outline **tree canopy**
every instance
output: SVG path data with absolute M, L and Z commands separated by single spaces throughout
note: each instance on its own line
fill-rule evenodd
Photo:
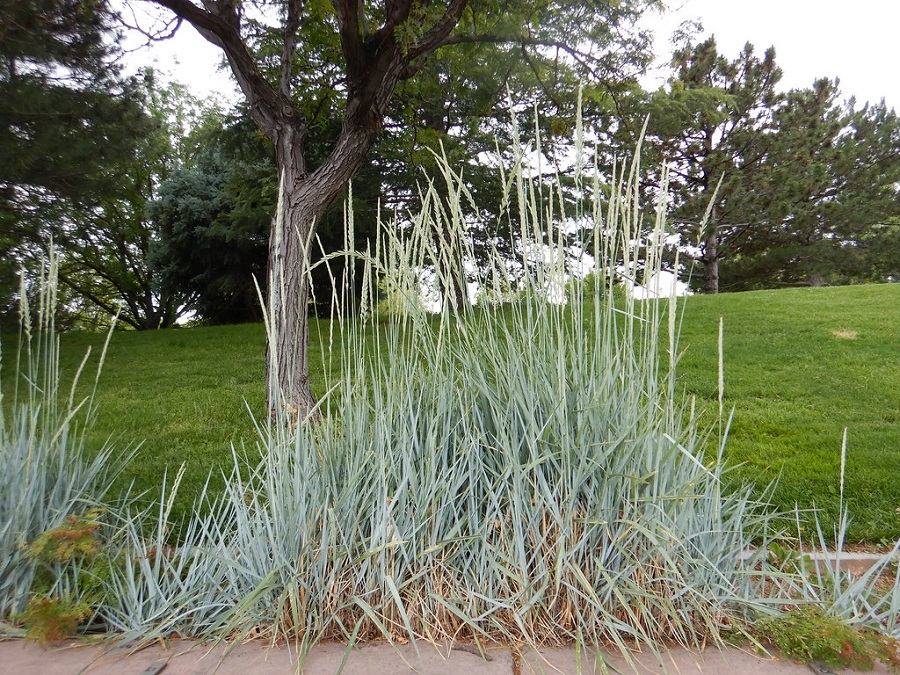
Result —
M 208 40 L 221 49 L 246 99 L 253 120 L 274 146 L 285 209 L 271 235 L 268 260 L 269 326 L 268 398 L 273 413 L 312 414 L 316 405 L 308 384 L 307 321 L 311 241 L 322 215 L 363 167 L 376 141 L 390 123 L 408 124 L 392 117 L 392 103 L 400 85 L 418 76 L 439 50 L 473 44 L 493 45 L 498 59 L 519 52 L 525 60 L 554 64 L 577 75 L 597 79 L 615 65 L 618 45 L 628 46 L 626 36 L 631 21 L 651 2 L 642 0 L 614 3 L 534 0 L 512 3 L 501 0 L 447 0 L 443 2 L 336 0 L 282 0 L 273 3 L 214 0 L 200 4 L 187 0 L 150 0 L 196 28 Z M 340 120 L 322 153 L 314 153 L 313 128 L 328 125 L 338 116 Z M 547 75 L 543 68 L 532 68 L 534 73 Z M 541 90 L 550 90 L 541 79 Z
M 16 287 L 10 279 L 31 255 L 47 246 L 51 234 L 69 226 L 75 218 L 91 217 L 95 210 L 127 190 L 126 169 L 152 125 L 144 113 L 137 79 L 123 78 L 115 61 L 114 16 L 105 0 L 9 0 L 0 16 L 0 158 L 0 239 L 4 304 L 8 305 Z
M 642 116 L 650 114 L 644 146 L 649 166 L 668 163 L 671 219 L 683 245 L 694 249 L 699 284 L 704 291 L 737 290 L 805 284 L 838 283 L 864 279 L 885 281 L 894 273 L 877 252 L 881 246 L 896 246 L 896 221 L 900 207 L 900 130 L 896 115 L 881 103 L 857 108 L 854 100 L 841 101 L 837 82 L 822 78 L 807 88 L 783 92 L 776 88 L 782 74 L 771 48 L 760 57 L 749 43 L 733 61 L 720 54 L 713 38 L 695 44 L 690 42 L 674 53 L 672 78 L 666 88 L 651 93 L 638 90 L 625 100 L 627 113 L 619 138 L 635 142 L 633 132 Z M 658 176 L 652 168 L 645 176 L 645 190 L 658 190 Z
M 634 78 L 650 60 L 649 39 L 633 23 L 655 1 L 455 0 L 420 2 L 413 0 L 150 0 L 175 23 L 187 22 L 221 49 L 246 99 L 241 113 L 230 116 L 206 109 L 181 87 L 159 87 L 151 77 L 123 78 L 116 62 L 116 22 L 105 0 L 12 0 L 0 21 L 0 180 L 0 283 L 7 299 L 14 294 L 11 274 L 30 256 L 42 252 L 52 237 L 62 250 L 60 278 L 70 291 L 69 306 L 80 313 L 124 311 L 123 319 L 135 328 L 165 327 L 190 308 L 213 324 L 259 318 L 253 275 L 266 289 L 274 343 L 270 344 L 269 395 L 273 410 L 314 411 L 305 352 L 307 311 L 331 314 L 331 274 L 342 278 L 344 259 L 315 269 L 316 260 L 345 246 L 345 219 L 340 203 L 353 179 L 356 248 L 364 248 L 374 232 L 377 212 L 415 210 L 420 194 L 415 184 L 436 167 L 434 152 L 448 157 L 478 204 L 479 216 L 467 224 L 476 257 L 480 246 L 499 248 L 516 260 L 515 218 L 490 218 L 500 199 L 493 169 L 485 160 L 509 132 L 508 109 L 538 111 L 536 123 L 518 129 L 526 143 L 539 133 L 564 160 L 567 149 L 553 140 L 566 137 L 575 124 L 577 91 L 603 157 L 632 148 L 647 116 L 643 188 L 648 199 L 661 187 L 657 165 L 667 162 L 672 222 L 696 265 L 699 286 L 711 292 L 791 285 L 897 279 L 900 241 L 900 123 L 886 105 L 842 101 L 837 81 L 822 79 L 803 89 L 782 92 L 774 49 L 759 53 L 750 43 L 733 59 L 720 53 L 714 39 L 686 38 L 674 55 L 670 84 L 656 92 L 643 91 Z M 465 306 L 466 267 L 475 261 L 446 260 L 459 305 Z M 279 185 L 284 195 L 283 230 L 271 227 Z M 449 190 L 437 182 L 439 199 Z
M 170 293 L 189 293 L 192 299 L 190 307 L 205 322 L 215 324 L 261 321 L 263 315 L 253 277 L 264 287 L 268 232 L 277 196 L 277 181 L 271 147 L 258 133 L 246 117 L 228 118 L 212 110 L 190 136 L 192 150 L 182 163 L 164 179 L 148 209 L 149 223 L 157 236 L 149 253 L 149 265 L 159 275 L 161 288 Z

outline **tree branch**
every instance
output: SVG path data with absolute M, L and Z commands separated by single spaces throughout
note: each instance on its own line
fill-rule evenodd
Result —
M 284 30 L 280 83 L 280 93 L 286 99 L 290 100 L 291 94 L 291 81 L 294 56 L 297 44 L 297 35 L 301 22 L 301 16 L 305 0 L 288 0 L 287 13 Z
M 440 47 L 448 43 L 448 38 L 451 32 L 458 24 L 463 12 L 468 4 L 468 0 L 450 0 L 447 6 L 443 17 L 407 50 L 407 57 L 410 64 L 425 59 Z
M 359 0 L 335 0 L 334 5 L 337 18 L 339 36 L 343 52 L 347 65 L 348 80 L 352 81 L 360 77 L 365 69 L 364 46 L 363 38 L 360 31 Z
M 141 318 L 139 309 L 126 299 L 123 299 L 129 307 L 130 314 L 122 314 L 117 307 L 111 304 L 90 290 L 77 283 L 63 271 L 59 269 L 58 274 L 59 281 L 66 285 L 76 293 L 110 315 L 111 316 L 119 315 L 120 320 L 136 329 L 141 329 Z
M 167 8 L 194 27 L 205 39 L 222 49 L 243 93 L 250 105 L 251 113 L 263 131 L 275 143 L 274 128 L 284 116 L 298 116 L 289 98 L 280 95 L 261 75 L 254 60 L 241 36 L 241 19 L 234 0 L 204 0 L 204 9 L 189 0 L 148 0 L 155 4 Z
M 385 28 L 394 28 L 408 19 L 411 11 L 411 4 L 410 0 L 385 0 L 385 7 L 386 17 Z
M 459 35 L 449 36 L 449 30 L 447 35 L 429 51 L 424 52 L 411 62 L 404 75 L 404 79 L 411 77 L 421 69 L 429 55 L 439 47 L 461 44 L 509 44 L 523 46 L 529 46 L 555 48 L 563 51 L 571 57 L 597 80 L 602 81 L 601 75 L 589 62 L 593 57 L 589 54 L 560 41 L 524 36 L 484 34 Z M 414 52 L 410 48 L 409 53 Z M 423 42 L 425 38 L 419 42 Z

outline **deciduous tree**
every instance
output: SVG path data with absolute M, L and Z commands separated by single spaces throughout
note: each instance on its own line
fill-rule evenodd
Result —
M 439 49 L 456 44 L 491 43 L 501 50 L 519 49 L 536 54 L 547 48 L 589 70 L 602 68 L 602 57 L 608 50 L 592 41 L 591 36 L 608 23 L 610 2 L 536 1 L 514 3 L 492 0 L 445 0 L 441 2 L 406 0 L 365 1 L 361 0 L 289 0 L 257 4 L 232 0 L 209 0 L 200 4 L 187 0 L 150 0 L 192 25 L 211 42 L 221 48 L 248 103 L 253 120 L 273 143 L 284 196 L 283 226 L 272 229 L 269 248 L 269 320 L 273 331 L 269 344 L 268 400 L 272 411 L 288 410 L 304 418 L 314 410 L 315 401 L 309 387 L 307 349 L 308 268 L 312 237 L 321 216 L 361 167 L 389 118 L 389 106 L 399 84 L 416 76 Z M 341 128 L 330 141 L 328 154 L 316 166 L 310 162 L 309 149 L 312 126 L 320 121 L 320 113 L 333 106 L 340 111 Z M 634 0 L 615 7 L 639 7 L 649 3 Z

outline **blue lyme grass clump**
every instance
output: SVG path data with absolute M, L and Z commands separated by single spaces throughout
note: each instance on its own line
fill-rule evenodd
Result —
M 321 403 L 322 418 L 313 424 L 289 419 L 258 424 L 263 460 L 251 466 L 237 455 L 222 497 L 198 507 L 173 547 L 170 515 L 179 475 L 154 509 L 141 513 L 126 505 L 109 514 L 102 593 L 92 605 L 96 621 L 136 641 L 171 635 L 230 637 L 254 634 L 293 642 L 303 655 L 320 640 L 398 639 L 403 641 L 616 644 L 624 651 L 636 640 L 651 646 L 718 642 L 758 613 L 773 614 L 779 604 L 807 599 L 831 602 L 819 575 L 780 569 L 769 561 L 767 546 L 778 534 L 764 499 L 730 483 L 723 463 L 703 461 L 707 438 L 676 393 L 678 307 L 675 300 L 637 303 L 616 292 L 618 279 L 643 266 L 648 277 L 660 263 L 655 245 L 666 231 L 663 207 L 656 208 L 654 233 L 642 239 L 634 170 L 617 173 L 611 195 L 604 196 L 596 172 L 589 180 L 579 143 L 573 217 L 561 190 L 530 176 L 528 154 L 514 141 L 511 167 L 501 176 L 507 217 L 521 233 L 518 264 L 496 256 L 480 264 L 483 303 L 465 311 L 446 292 L 439 315 L 425 313 L 420 300 L 423 283 L 452 289 L 454 270 L 468 256 L 466 193 L 453 169 L 444 163 L 441 189 L 424 188 L 422 210 L 404 227 L 387 227 L 378 249 L 366 258 L 367 303 L 361 320 L 333 322 L 342 353 L 341 376 Z M 590 225 L 594 266 L 589 280 L 567 284 L 563 264 L 548 248 L 571 218 Z M 852 607 L 844 584 L 838 594 L 844 613 L 881 626 L 895 625 L 900 608 L 898 587 L 881 604 Z M 389 294 L 390 320 L 375 312 L 377 287 Z M 514 294 L 515 302 L 491 302 Z
M 768 514 L 744 489 L 726 490 L 723 466 L 702 462 L 702 436 L 675 395 L 674 372 L 665 365 L 676 352 L 676 303 L 614 303 L 615 268 L 635 269 L 639 218 L 635 195 L 620 176 L 614 196 L 602 200 L 599 183 L 579 187 L 590 199 L 596 263 L 593 283 L 571 284 L 567 305 L 555 300 L 564 275 L 558 261 L 543 254 L 557 216 L 538 207 L 561 196 L 528 176 L 522 151 L 505 181 L 508 203 L 517 203 L 523 262 L 536 271 L 522 280 L 510 279 L 508 260 L 489 260 L 483 282 L 518 290 L 517 302 L 461 310 L 446 298 L 439 316 L 425 314 L 417 300 L 425 268 L 445 275 L 466 245 L 463 235 L 445 251 L 436 251 L 433 242 L 464 234 L 463 189 L 450 167 L 444 166 L 444 200 L 432 186 L 423 192 L 423 209 L 400 238 L 392 227 L 367 265 L 404 310 L 385 326 L 347 321 L 342 328 L 343 376 L 323 403 L 323 419 L 317 423 L 260 425 L 264 459 L 249 470 L 237 460 L 224 497 L 187 527 L 182 546 L 168 555 L 140 556 L 115 577 L 117 605 L 105 609 L 109 623 L 135 637 L 167 633 L 259 634 L 298 641 L 303 651 L 322 639 L 468 640 L 540 643 L 669 642 L 698 645 L 737 624 L 764 593 L 766 554 L 743 555 L 754 541 L 766 545 Z M 148 547 L 135 520 L 126 551 Z M 364 354 L 365 330 L 377 334 L 375 354 Z M 659 210 L 656 240 L 665 223 Z
M 54 322 L 57 283 L 55 259 L 53 255 L 35 282 L 31 294 L 38 299 L 35 307 L 28 306 L 29 289 L 22 283 L 22 326 L 11 386 L 7 390 L 8 400 L 0 403 L 0 621 L 25 611 L 32 596 L 40 561 L 29 555 L 29 546 L 43 534 L 63 525 L 67 516 L 96 507 L 109 490 L 116 474 L 128 457 L 113 459 L 111 447 L 105 447 L 91 456 L 85 450 L 85 435 L 94 414 L 93 396 L 76 400 L 77 375 L 68 396 L 60 391 L 58 340 Z M 66 591 L 61 574 L 48 581 L 47 593 L 57 595 Z M 78 375 L 88 362 L 87 354 Z

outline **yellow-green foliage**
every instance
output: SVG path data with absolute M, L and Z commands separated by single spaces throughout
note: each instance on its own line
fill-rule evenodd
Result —
M 111 560 L 104 550 L 104 544 L 100 535 L 102 508 L 92 508 L 81 514 L 70 514 L 65 517 L 62 524 L 41 534 L 26 548 L 25 557 L 40 564 L 35 575 L 32 589 L 33 595 L 26 610 L 18 617 L 26 627 L 26 637 L 42 643 L 71 636 L 93 613 L 91 606 L 102 601 L 104 585 L 109 580 Z M 68 575 L 74 583 L 75 594 L 56 592 L 58 579 Z
M 898 642 L 884 635 L 865 629 L 856 629 L 840 619 L 826 614 L 820 607 L 812 605 L 799 607 L 779 617 L 759 621 L 755 627 L 758 637 L 773 644 L 786 656 L 803 662 L 822 661 L 831 666 L 871 670 L 876 661 L 881 661 L 891 667 L 892 672 L 900 672 L 900 657 L 897 652 Z
M 68 562 L 75 556 L 86 558 L 93 558 L 100 550 L 100 542 L 98 534 L 101 525 L 99 518 L 102 513 L 102 509 L 96 508 L 79 515 L 72 514 L 65 517 L 64 524 L 43 533 L 29 546 L 27 553 L 28 558 L 43 560 L 49 562 Z
M 78 602 L 66 596 L 45 595 L 35 597 L 30 600 L 27 611 L 21 618 L 26 627 L 26 634 L 27 638 L 44 644 L 50 641 L 64 639 L 72 635 L 79 626 L 90 618 L 91 614 L 90 607 L 84 602 Z

